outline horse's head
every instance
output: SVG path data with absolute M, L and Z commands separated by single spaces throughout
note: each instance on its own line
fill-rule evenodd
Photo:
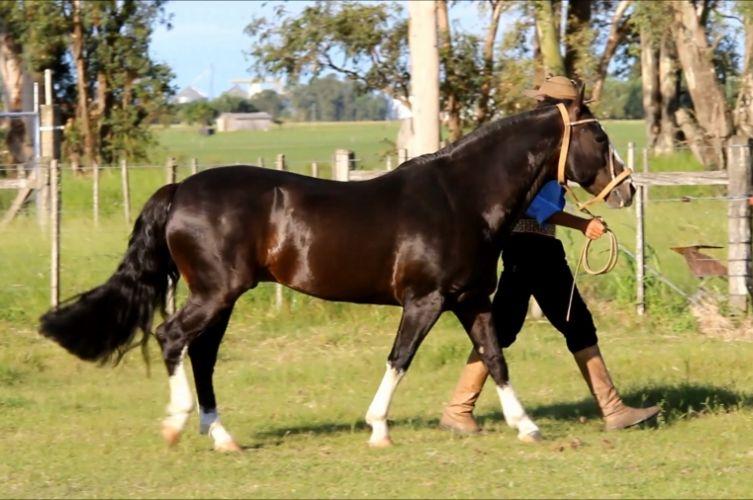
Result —
M 585 85 L 579 84 L 578 98 L 565 104 L 560 104 L 560 111 L 565 122 L 565 130 L 562 147 L 566 149 L 566 162 L 560 157 L 558 179 L 561 183 L 570 180 L 578 183 L 587 191 L 595 196 L 594 202 L 602 198 L 611 208 L 620 208 L 630 206 L 635 190 L 630 177 L 630 172 L 614 148 L 609 138 L 584 101 Z M 569 136 L 569 147 L 565 143 Z

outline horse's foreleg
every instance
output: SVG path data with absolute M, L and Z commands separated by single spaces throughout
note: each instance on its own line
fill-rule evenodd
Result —
M 199 432 L 212 438 L 215 450 L 222 451 L 240 451 L 240 449 L 220 421 L 213 386 L 213 373 L 219 347 L 232 312 L 232 306 L 221 312 L 215 322 L 200 334 L 191 343 L 188 350 L 191 361 L 199 406 Z
M 372 433 L 368 443 L 374 447 L 385 447 L 391 444 L 387 422 L 388 413 L 391 401 L 397 386 L 407 370 L 420 344 L 442 312 L 443 298 L 438 292 L 420 298 L 416 298 L 406 301 L 397 335 L 388 358 L 387 368 L 385 374 L 366 415 L 366 421 L 372 428 Z
M 509 381 L 508 369 L 494 329 L 491 312 L 491 303 L 487 297 L 468 300 L 460 303 L 456 306 L 454 311 L 471 339 L 475 349 L 489 370 L 496 384 L 505 420 L 510 427 L 517 429 L 519 440 L 526 442 L 532 442 L 541 440 L 541 435 L 539 429 L 526 413 L 522 405 L 518 399 Z
M 170 402 L 167 408 L 167 415 L 162 424 L 162 434 L 168 444 L 173 445 L 177 442 L 193 408 L 193 398 L 183 364 L 184 357 L 190 343 L 198 334 L 213 324 L 224 309 L 220 304 L 210 301 L 205 301 L 195 296 L 191 296 L 184 306 L 157 329 L 156 335 L 162 349 L 163 355 L 169 378 L 170 396 Z

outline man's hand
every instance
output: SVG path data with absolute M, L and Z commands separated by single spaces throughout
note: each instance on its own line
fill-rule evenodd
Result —
M 606 226 L 600 219 L 596 218 L 592 218 L 586 222 L 585 226 L 582 230 L 585 236 L 592 240 L 595 240 L 599 238 L 604 234 L 606 230 Z

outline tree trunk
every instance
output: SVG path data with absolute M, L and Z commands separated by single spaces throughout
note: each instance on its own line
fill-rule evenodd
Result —
M 502 0 L 495 0 L 491 3 L 493 7 L 490 25 L 487 32 L 484 43 L 483 56 L 483 79 L 480 88 L 480 93 L 476 109 L 476 125 L 484 124 L 490 117 L 489 108 L 490 93 L 493 86 L 494 72 L 494 43 L 498 29 L 499 21 L 504 4 Z
M 661 100 L 659 76 L 659 49 L 655 46 L 651 33 L 646 29 L 642 29 L 640 35 L 641 58 L 640 56 L 642 87 L 642 99 L 644 111 L 644 118 L 646 123 L 647 145 L 648 149 L 653 149 L 656 145 L 658 136 L 660 131 L 661 115 Z
M 22 46 L 8 33 L 0 33 L 0 76 L 2 76 L 3 85 L 2 94 L 6 111 L 30 111 L 33 97 L 32 92 L 33 88 L 31 78 L 25 70 L 22 57 Z M 30 120 L 21 118 L 11 118 L 9 122 L 9 126 L 6 136 L 6 144 L 11 156 L 11 161 L 15 164 L 24 164 L 32 158 L 33 154 Z
M 659 54 L 659 79 L 661 102 L 660 129 L 655 146 L 655 153 L 666 154 L 673 152 L 678 129 L 675 114 L 678 109 L 679 83 L 679 76 L 677 64 L 677 55 L 670 35 L 665 34 L 662 38 Z
M 733 114 L 735 126 L 738 134 L 751 138 L 753 138 L 753 19 L 749 19 L 746 23 L 745 30 L 745 51 L 742 76 L 735 109 Z
M 536 21 L 536 29 L 538 36 L 544 69 L 545 75 L 565 75 L 565 68 L 559 45 L 559 38 L 553 13 L 552 4 L 550 0 L 539 0 L 535 3 Z
M 446 98 L 445 107 L 445 111 L 447 115 L 447 124 L 450 136 L 450 142 L 454 142 L 462 137 L 462 124 L 460 116 L 460 107 L 458 97 L 453 91 L 453 85 L 450 83 L 457 77 L 453 63 L 453 53 L 447 4 L 447 0 L 437 0 L 437 20 L 438 36 L 440 47 L 440 54 L 441 60 L 445 73 L 445 81 L 451 84 L 445 85 Z
M 81 0 L 73 0 L 73 22 L 71 38 L 71 48 L 74 62 L 76 69 L 77 103 L 76 115 L 77 117 L 77 125 L 83 136 L 84 142 L 84 155 L 90 162 L 95 161 L 95 149 L 93 135 L 90 120 L 89 102 L 87 85 L 86 64 L 83 52 L 84 50 L 84 38 L 82 21 L 81 16 Z
M 596 100 L 600 99 L 609 64 L 617 48 L 625 35 L 627 22 L 629 18 L 624 16 L 627 9 L 630 3 L 629 0 L 621 0 L 618 4 L 612 17 L 609 34 L 607 40 L 604 50 L 599 60 L 596 72 L 596 77 L 592 93 L 592 99 Z
M 707 167 L 722 168 L 725 164 L 724 150 L 726 139 L 732 135 L 732 122 L 723 91 L 717 79 L 713 59 L 713 50 L 708 44 L 706 31 L 700 23 L 698 15 L 692 3 L 686 0 L 671 3 L 674 15 L 673 33 L 675 44 L 690 95 L 693 102 L 696 123 L 706 132 L 704 141 L 708 147 L 713 148 L 714 162 L 708 163 L 709 154 L 698 156 Z M 701 145 L 695 145 L 697 150 Z
M 565 55 L 563 61 L 566 75 L 583 77 L 584 75 L 577 74 L 578 61 L 580 58 L 580 51 L 588 49 L 578 44 L 571 43 L 571 40 L 578 34 L 589 27 L 591 18 L 591 0 L 569 0 L 568 7 L 567 23 L 565 29 L 566 36 L 565 41 Z
M 687 109 L 681 108 L 676 111 L 675 115 L 677 122 L 685 137 L 689 148 L 694 155 L 704 166 L 711 167 L 716 166 L 719 159 L 714 148 L 709 147 L 709 141 L 704 130 L 690 113 Z

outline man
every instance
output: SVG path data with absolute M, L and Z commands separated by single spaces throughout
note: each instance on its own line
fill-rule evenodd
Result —
M 592 317 L 578 290 L 574 289 L 570 319 L 566 319 L 573 279 L 561 242 L 556 238 L 554 224 L 579 230 L 592 240 L 602 236 L 607 228 L 598 218 L 586 219 L 563 212 L 565 202 L 563 189 L 555 180 L 544 185 L 514 229 L 502 250 L 503 270 L 493 302 L 493 317 L 501 347 L 509 347 L 515 340 L 523 325 L 531 295 L 535 298 L 550 323 L 560 331 L 603 415 L 606 431 L 629 427 L 654 417 L 660 410 L 655 406 L 643 409 L 630 407 L 624 404 L 612 381 L 600 351 Z M 470 355 L 450 401 L 444 410 L 440 423 L 443 427 L 463 433 L 474 433 L 480 430 L 473 416 L 473 410 L 489 372 L 474 350 Z M 572 81 L 562 75 L 547 79 L 538 89 L 524 92 L 537 100 L 540 107 L 578 98 L 578 90 Z

